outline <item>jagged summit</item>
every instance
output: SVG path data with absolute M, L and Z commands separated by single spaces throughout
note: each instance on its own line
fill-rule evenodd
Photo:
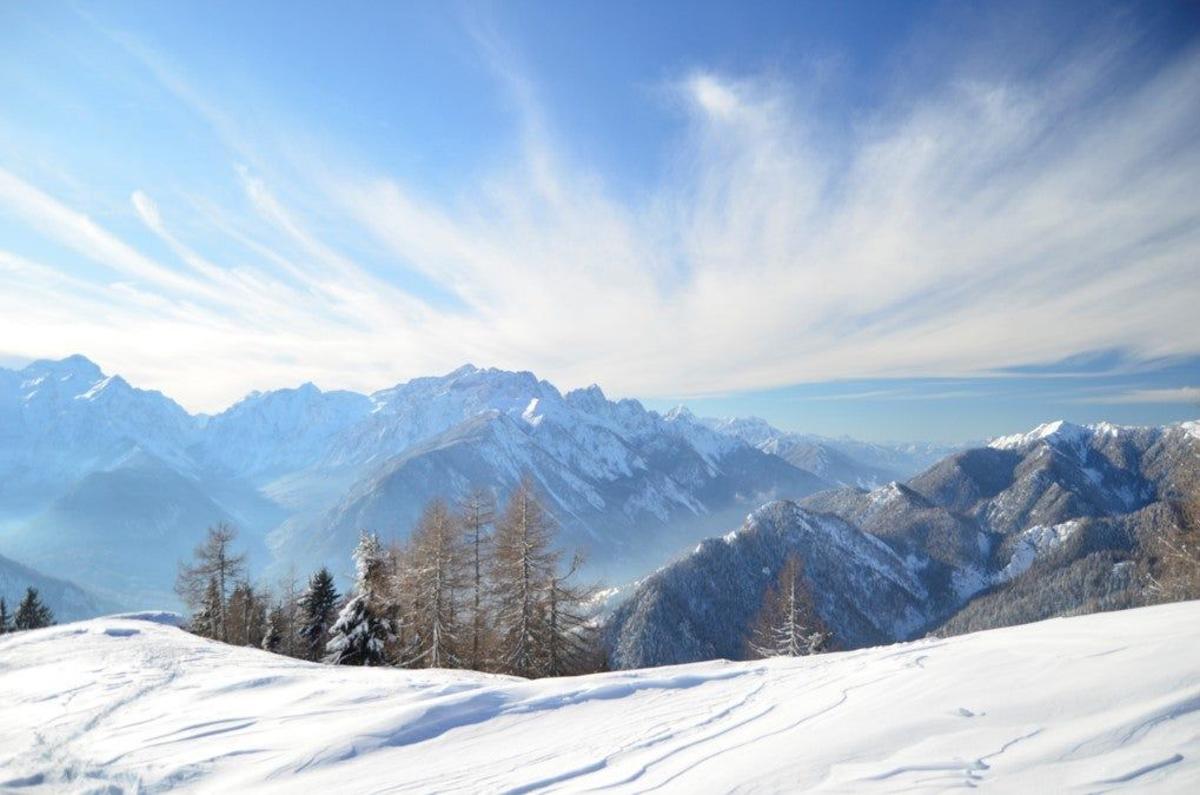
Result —
M 1133 431 L 1146 431 L 1146 427 L 1136 426 L 1122 426 L 1103 421 L 1097 423 L 1082 425 L 1063 420 L 1056 420 L 1051 422 L 1044 423 L 1027 432 L 997 437 L 989 442 L 988 446 L 994 449 L 1009 450 L 1017 450 L 1043 442 L 1054 445 L 1067 445 L 1078 444 L 1094 437 L 1105 437 L 1114 438 Z

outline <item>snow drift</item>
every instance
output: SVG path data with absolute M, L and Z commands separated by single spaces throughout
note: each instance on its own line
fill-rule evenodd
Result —
M 196 638 L 164 622 L 114 617 L 0 637 L 0 788 L 20 792 L 184 790 L 297 792 L 594 790 L 699 792 L 832 790 L 845 791 L 940 790 L 990 784 L 1006 791 L 1200 790 L 1200 601 L 1045 622 L 946 639 L 934 639 L 809 658 L 743 663 L 716 662 L 534 682 L 462 672 L 323 667 Z

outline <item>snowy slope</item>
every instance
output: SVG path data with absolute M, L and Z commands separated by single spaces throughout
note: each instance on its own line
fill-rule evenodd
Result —
M 1065 619 L 983 633 L 801 659 L 746 663 L 721 662 L 534 682 L 458 672 L 328 668 L 202 640 L 162 624 L 117 617 L 0 638 L 0 786 L 31 793 L 181 789 L 222 792 L 647 791 L 688 792 L 929 791 L 985 786 L 1004 792 L 1200 792 L 1200 602 Z

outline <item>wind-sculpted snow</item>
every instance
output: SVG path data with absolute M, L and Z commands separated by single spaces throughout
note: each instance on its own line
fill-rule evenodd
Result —
M 207 641 L 160 623 L 112 617 L 0 638 L 0 789 L 24 793 L 164 791 L 247 792 L 625 792 L 931 792 L 980 787 L 1006 792 L 1196 792 L 1200 786 L 1200 603 L 1181 604 L 1052 621 L 1003 630 L 804 658 L 741 663 L 715 662 L 536 682 L 461 672 L 325 667 Z

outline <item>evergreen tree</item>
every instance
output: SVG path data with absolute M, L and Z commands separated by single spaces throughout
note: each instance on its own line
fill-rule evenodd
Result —
M 10 624 L 10 618 L 6 602 L 3 597 L 0 597 L 0 634 L 4 634 L 13 630 Z
M 267 629 L 262 641 L 262 648 L 273 653 L 280 653 L 284 643 L 285 624 L 286 620 L 283 605 L 277 604 L 271 608 L 267 618 Z
M 217 639 L 221 631 L 220 623 L 224 610 L 216 576 L 210 576 L 208 583 L 198 607 L 194 610 L 190 624 L 190 630 L 195 634 L 212 639 Z
M 16 630 L 26 630 L 42 628 L 54 624 L 54 617 L 52 611 L 45 605 L 41 601 L 36 588 L 29 586 L 16 612 L 14 624 Z
M 767 592 L 748 641 L 750 655 L 762 658 L 778 656 L 800 656 L 818 653 L 827 645 L 831 636 L 816 613 L 809 588 L 803 572 L 803 561 L 794 553 L 787 558 L 775 584 Z
M 310 577 L 306 591 L 299 597 L 299 627 L 298 632 L 302 654 L 305 659 L 316 661 L 322 657 L 329 632 L 337 617 L 337 608 L 340 597 L 336 589 L 333 577 L 327 568 L 323 567 Z
M 475 489 L 464 499 L 461 510 L 465 544 L 467 548 L 467 575 L 469 579 L 469 591 L 467 604 L 466 639 L 463 650 L 463 660 L 466 667 L 475 670 L 483 670 L 486 661 L 487 645 L 487 627 L 485 581 L 487 560 L 491 552 L 491 539 L 487 530 L 493 521 L 494 511 L 491 494 L 483 489 Z
M 244 577 L 245 567 L 245 554 L 232 554 L 231 546 L 237 535 L 233 527 L 223 522 L 208 529 L 205 541 L 195 549 L 193 564 L 180 563 L 175 587 L 176 591 L 193 612 L 205 606 L 216 609 L 216 614 L 209 619 L 209 624 L 216 630 L 209 636 L 224 641 L 229 641 L 229 625 L 226 610 L 229 588 Z M 215 579 L 218 599 L 210 600 L 208 590 Z
M 407 559 L 411 578 L 411 587 L 415 592 L 415 611 L 410 618 L 408 630 L 415 633 L 415 654 L 411 662 L 427 667 L 456 667 L 461 664 L 460 645 L 459 604 L 460 592 L 466 581 L 464 567 L 466 556 L 460 532 L 446 503 L 438 498 L 428 504 L 411 537 Z
M 496 664 L 500 672 L 527 677 L 535 677 L 547 674 L 548 624 L 548 595 L 558 557 L 552 548 L 552 520 L 536 498 L 531 480 L 525 477 L 510 498 L 495 533 L 490 573 L 492 592 L 496 607 L 495 622 L 497 635 Z
M 383 552 L 377 536 L 363 532 L 354 554 L 356 566 L 356 581 L 355 594 L 342 609 L 330 632 L 330 638 L 326 646 L 325 662 L 335 664 L 377 666 L 387 664 L 386 647 L 394 638 L 391 621 L 387 616 L 386 588 L 387 568 Z

